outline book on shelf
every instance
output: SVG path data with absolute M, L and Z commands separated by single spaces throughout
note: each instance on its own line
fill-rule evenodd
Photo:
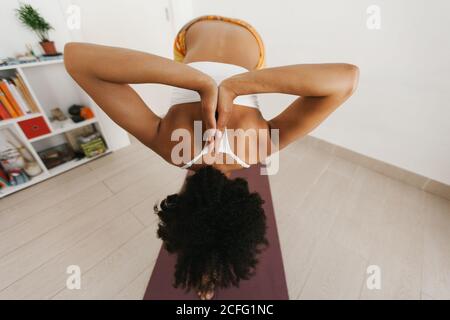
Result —
M 18 88 L 24 97 L 30 108 L 33 113 L 38 113 L 40 112 L 36 102 L 33 97 L 24 80 L 20 74 L 16 73 L 16 76 L 11 78 L 16 85 L 16 88 Z
M 3 79 L 0 82 L 0 89 L 4 94 L 8 100 L 18 117 L 23 116 L 24 114 L 15 98 L 12 93 L 11 88 L 11 86 L 8 81 L 9 80 Z
M 8 87 L 13 97 L 16 101 L 18 105 L 22 112 L 22 113 L 27 114 L 32 113 L 30 108 L 28 104 L 25 100 L 23 96 L 11 79 L 11 82 L 8 82 Z
M 9 114 L 12 118 L 14 118 L 18 117 L 18 114 L 17 114 L 12 106 L 6 96 L 3 92 L 0 92 L 0 102 L 1 102 L 5 109 Z
M 39 109 L 35 101 L 25 83 L 23 79 L 19 73 L 15 73 L 15 75 L 11 77 L 4 77 L 0 78 L 0 120 L 4 120 L 12 118 L 22 117 L 26 114 L 34 113 L 38 113 Z
M 12 118 L 10 114 L 8 112 L 6 108 L 2 103 L 0 100 L 0 121 L 3 120 L 11 119 Z

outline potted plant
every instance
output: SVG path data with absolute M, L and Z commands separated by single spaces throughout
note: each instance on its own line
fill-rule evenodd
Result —
M 49 40 L 49 31 L 54 28 L 42 17 L 38 11 L 28 4 L 21 4 L 20 7 L 16 11 L 19 20 L 27 27 L 36 33 L 40 40 L 40 44 L 42 47 L 46 55 L 54 55 L 58 54 L 56 50 L 54 42 Z

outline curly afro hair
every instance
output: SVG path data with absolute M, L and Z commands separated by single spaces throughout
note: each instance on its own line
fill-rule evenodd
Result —
M 155 212 L 160 218 L 157 234 L 163 241 L 165 249 L 169 252 L 177 255 L 174 287 L 181 287 L 188 291 L 194 288 L 202 290 L 209 288 L 213 285 L 220 288 L 225 288 L 231 285 L 238 287 L 241 279 L 247 280 L 253 275 L 258 261 L 257 256 L 268 244 L 266 236 L 266 217 L 262 206 L 264 202 L 258 193 L 250 193 L 247 181 L 241 178 L 229 179 L 220 171 L 210 166 L 206 166 L 197 171 L 194 175 L 187 178 L 183 190 L 178 194 L 169 195 L 159 206 L 155 206 Z

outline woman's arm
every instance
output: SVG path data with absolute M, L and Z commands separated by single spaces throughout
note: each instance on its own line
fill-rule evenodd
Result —
M 64 50 L 66 69 L 72 77 L 108 115 L 111 119 L 146 145 L 154 150 L 161 119 L 155 114 L 150 109 L 133 89 L 128 85 L 139 83 L 156 83 L 179 87 L 197 91 L 202 97 L 209 92 L 212 86 L 217 87 L 213 79 L 201 72 L 182 63 L 176 62 L 166 58 L 151 54 L 122 48 L 83 43 L 67 43 Z
M 280 114 L 268 122 L 271 129 L 279 129 L 280 149 L 297 139 L 309 133 L 321 123 L 339 106 L 352 95 L 357 86 L 359 75 L 359 68 L 350 64 L 339 64 L 302 64 L 270 68 L 243 73 L 231 77 L 223 81 L 219 88 L 219 107 L 221 103 L 220 96 L 228 96 L 227 101 L 233 101 L 235 97 L 242 95 L 264 93 L 282 93 L 300 96 Z

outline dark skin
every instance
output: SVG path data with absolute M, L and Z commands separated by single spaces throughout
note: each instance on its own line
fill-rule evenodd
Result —
M 357 86 L 359 71 L 356 66 L 344 63 L 314 64 L 299 64 L 255 70 L 259 56 L 259 47 L 253 35 L 243 27 L 220 21 L 200 21 L 191 26 L 186 34 L 187 55 L 182 63 L 147 53 L 120 48 L 81 43 L 70 43 L 65 46 L 65 65 L 71 76 L 114 121 L 168 162 L 180 167 L 184 164 L 174 164 L 171 158 L 172 149 L 180 142 L 171 140 L 172 131 L 183 127 L 190 132 L 193 140 L 194 121 L 203 121 L 202 132 L 212 128 L 222 133 L 224 129 L 279 129 L 279 150 L 312 131 L 351 96 Z M 158 83 L 197 91 L 201 98 L 200 102 L 175 105 L 171 107 L 163 118 L 157 116 L 129 85 L 135 83 Z M 299 97 L 274 119 L 264 119 L 259 110 L 244 106 L 233 104 L 234 97 L 260 93 L 285 93 Z M 209 76 L 185 64 L 196 61 L 212 61 L 238 65 L 250 71 L 229 78 L 218 84 Z M 190 167 L 194 171 L 209 163 L 227 175 L 242 167 L 236 163 L 223 164 L 216 160 L 224 156 L 214 152 L 214 148 L 206 159 Z M 259 145 L 246 144 L 244 155 L 238 154 L 248 164 L 255 164 L 265 159 L 259 157 L 251 159 L 249 155 Z M 200 148 L 207 144 L 217 144 L 221 137 L 219 132 L 207 141 Z M 276 150 L 272 144 L 267 142 L 268 155 Z M 190 159 L 196 156 L 200 149 L 192 147 Z M 212 297 L 210 292 L 202 294 L 204 298 Z

